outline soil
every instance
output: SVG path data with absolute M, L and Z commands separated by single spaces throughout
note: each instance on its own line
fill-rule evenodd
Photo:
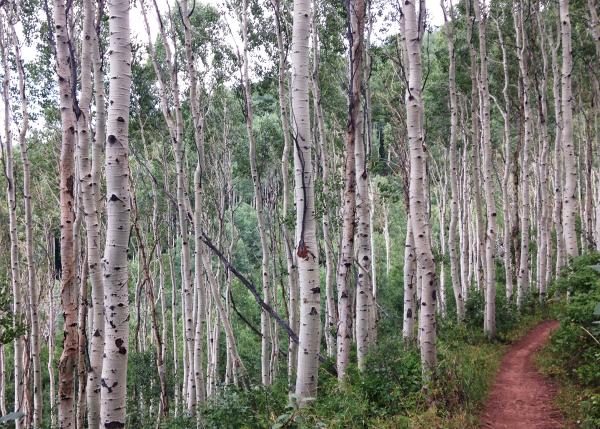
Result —
M 554 403 L 556 388 L 538 372 L 532 361 L 534 354 L 547 342 L 552 331 L 558 327 L 558 321 L 548 321 L 540 324 L 531 331 L 523 338 L 512 346 L 502 360 L 500 368 L 485 405 L 481 420 L 481 429 L 557 429 L 566 427 L 564 419 Z

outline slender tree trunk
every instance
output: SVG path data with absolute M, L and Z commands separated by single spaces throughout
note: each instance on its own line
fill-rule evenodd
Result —
M 314 197 L 314 181 L 310 124 L 309 99 L 308 95 L 310 75 L 309 64 L 310 54 L 309 50 L 310 32 L 310 2 L 306 0 L 294 0 L 293 13 L 292 48 L 291 64 L 292 68 L 292 106 L 294 155 L 296 215 L 296 253 L 298 257 L 298 263 L 300 298 L 300 321 L 298 364 L 295 393 L 301 406 L 316 398 L 318 374 L 318 360 L 320 337 L 320 292 Z
M 361 106 L 361 91 L 363 83 L 364 39 L 364 30 L 366 14 L 366 6 L 364 0 L 353 0 L 348 3 L 348 11 L 350 23 L 349 44 L 350 77 L 349 82 L 350 103 L 349 110 L 356 110 L 356 115 L 350 120 L 354 120 L 354 149 L 355 165 L 356 239 L 357 276 L 356 305 L 356 323 L 357 357 L 359 370 L 363 371 L 366 367 L 366 357 L 371 344 L 371 329 L 370 325 L 373 301 L 372 294 L 372 283 L 370 229 L 370 211 L 368 191 L 368 177 L 364 135 L 363 131 L 364 124 Z
M 4 71 L 4 76 L 2 84 L 2 97 L 4 108 L 4 132 L 5 142 L 3 148 L 4 172 L 7 184 L 6 192 L 7 200 L 9 223 L 10 251 L 10 275 L 13 298 L 13 304 L 12 308 L 15 327 L 23 322 L 23 316 L 20 275 L 17 222 L 17 212 L 14 167 L 14 159 L 12 151 L 11 110 L 10 87 L 11 78 L 10 73 L 11 69 L 9 63 L 9 36 L 4 26 L 4 22 L 0 21 L 0 54 Z M 24 373 L 23 364 L 24 344 L 23 339 L 20 335 L 15 338 L 13 343 L 14 391 L 14 412 L 24 412 Z M 15 427 L 19 429 L 23 426 L 23 418 L 15 420 Z
M 264 216 L 264 206 L 260 179 L 258 173 L 256 157 L 256 143 L 253 131 L 253 108 L 251 88 L 248 70 L 248 1 L 244 0 L 243 4 L 242 21 L 243 51 L 242 66 L 242 74 L 244 90 L 246 126 L 249 143 L 249 153 L 250 167 L 253 184 L 262 257 L 261 268 L 263 295 L 263 301 L 268 304 L 270 303 L 271 288 L 270 284 L 269 247 Z M 270 385 L 272 381 L 270 377 L 270 346 L 270 322 L 268 313 L 261 307 L 261 379 L 263 385 Z
M 471 133 L 473 164 L 473 180 L 471 184 L 471 188 L 474 192 L 476 239 L 473 249 L 477 252 L 475 270 L 477 287 L 479 291 L 486 278 L 486 264 L 484 260 L 486 252 L 486 242 L 484 226 L 481 190 L 481 155 L 480 151 L 481 139 L 481 131 L 479 119 L 480 109 L 480 81 L 481 77 L 477 65 L 477 52 L 473 43 L 474 37 L 474 33 L 473 29 L 475 20 L 477 20 L 477 9 L 474 9 L 474 16 L 471 16 L 471 6 L 480 0 L 467 0 L 465 3 L 468 15 L 467 20 L 467 37 L 469 49 L 470 59 L 471 97 Z
M 410 186 L 409 191 L 410 219 L 415 242 L 417 264 L 422 280 L 421 306 L 419 317 L 419 322 L 421 358 L 424 380 L 428 380 L 435 371 L 436 361 L 436 322 L 435 318 L 436 296 L 436 269 L 430 242 L 430 226 L 427 213 L 426 175 L 425 154 L 423 142 L 423 125 L 421 121 L 421 113 L 423 104 L 421 92 L 422 80 L 421 55 L 420 51 L 423 23 L 418 21 L 414 1 L 405 1 L 402 7 L 405 21 L 406 45 L 408 64 L 407 111 L 407 122 L 410 153 Z M 424 1 L 420 1 L 420 11 L 424 12 Z
M 77 325 L 77 304 L 78 286 L 76 282 L 76 276 L 75 257 L 73 243 L 73 226 L 75 218 L 74 181 L 74 164 L 76 117 L 74 109 L 74 102 L 71 92 L 71 60 L 69 49 L 70 44 L 67 26 L 66 6 L 63 0 L 54 0 L 54 15 L 56 46 L 56 67 L 58 78 L 62 132 L 60 167 L 61 238 L 60 242 L 61 268 L 61 295 L 64 323 L 64 333 L 63 350 L 59 364 L 59 423 L 62 428 L 75 428 L 74 399 L 74 374 L 77 363 L 78 344 Z
M 33 221 L 30 186 L 30 166 L 28 153 L 29 149 L 26 138 L 29 127 L 29 121 L 28 104 L 25 85 L 25 71 L 21 54 L 20 43 L 13 24 L 9 23 L 10 27 L 18 79 L 19 96 L 22 116 L 19 128 L 19 141 L 20 151 L 23 167 L 23 187 L 25 230 L 25 244 L 27 265 L 29 318 L 30 330 L 29 336 L 30 350 L 30 355 L 33 366 L 33 410 L 32 423 L 34 428 L 40 428 L 43 408 L 42 391 L 42 376 L 40 362 L 38 295 L 34 257 L 33 230 Z
M 510 301 L 512 300 L 514 285 L 514 269 L 512 257 L 511 236 L 511 231 L 514 220 L 512 217 L 512 207 L 514 200 L 510 192 L 510 180 L 512 164 L 512 156 L 510 129 L 510 109 L 509 86 L 510 78 L 507 52 L 499 22 L 495 21 L 498 35 L 498 39 L 502 53 L 502 63 L 503 67 L 504 83 L 502 91 L 504 103 L 503 109 L 498 102 L 496 104 L 503 118 L 504 142 L 504 171 L 502 179 L 502 197 L 503 223 L 503 243 L 504 253 L 503 257 L 505 272 L 506 298 Z
M 546 255 L 548 247 L 550 247 L 550 204 L 548 174 L 548 161 L 549 141 L 547 121 L 548 116 L 547 99 L 547 92 L 548 62 L 546 46 L 545 26 L 541 15 L 541 11 L 537 10 L 536 13 L 537 22 L 539 30 L 540 50 L 542 55 L 542 73 L 539 81 L 537 90 L 538 94 L 538 111 L 540 135 L 539 174 L 538 173 L 539 180 L 540 192 L 539 197 L 541 206 L 540 211 L 538 232 L 540 237 L 539 241 L 537 260 L 537 277 L 539 297 L 541 302 L 545 302 L 547 287 L 546 278 L 547 280 L 546 272 L 548 268 Z
M 456 63 L 454 41 L 454 21 L 452 4 L 450 0 L 449 14 L 453 22 L 448 19 L 446 12 L 445 2 L 442 0 L 442 4 L 445 20 L 445 29 L 448 41 L 449 65 L 450 121 L 450 139 L 449 158 L 451 197 L 450 212 L 450 223 L 448 235 L 448 245 L 450 260 L 451 278 L 457 312 L 457 318 L 459 322 L 463 320 L 465 315 L 465 310 L 461 284 L 461 278 L 459 272 L 459 264 L 457 244 L 459 244 L 457 233 L 457 225 L 459 221 L 459 200 L 458 177 L 459 177 L 457 155 L 458 109 L 458 103 L 456 89 Z
M 415 337 L 416 301 L 416 256 L 413 233 L 410 219 L 410 215 L 407 215 L 407 223 L 404 262 L 404 268 L 403 287 L 404 291 L 403 324 L 403 339 L 406 344 L 414 343 Z
M 528 49 L 526 43 L 524 20 L 525 11 L 523 9 L 524 5 L 522 1 L 519 7 L 515 12 L 515 29 L 520 75 L 522 84 L 523 124 L 523 141 L 521 159 L 522 170 L 520 180 L 521 190 L 520 194 L 521 198 L 521 211 L 520 215 L 521 221 L 520 261 L 517 282 L 517 304 L 519 308 L 521 307 L 525 294 L 529 288 L 529 243 L 530 239 L 529 232 L 530 207 L 529 184 L 529 149 L 532 143 L 533 137 L 530 98 L 530 86 Z
M 574 257 L 579 255 L 575 225 L 579 207 L 577 196 L 577 172 L 573 136 L 573 98 L 571 86 L 571 76 L 573 67 L 571 47 L 571 28 L 569 8 L 569 0 L 560 0 L 560 14 L 562 49 L 561 92 L 562 122 L 561 128 L 565 178 L 563 196 L 563 224 L 566 250 L 568 257 Z
M 555 121 L 554 160 L 555 167 L 554 174 L 554 196 L 553 219 L 556 235 L 556 265 L 555 270 L 557 277 L 565 265 L 566 251 L 563 228 L 562 214 L 563 194 L 563 171 L 564 159 L 562 155 L 562 107 L 560 88 L 560 80 L 558 60 L 558 54 L 560 46 L 560 36 L 553 40 L 552 36 L 548 35 L 549 42 L 551 45 L 551 60 L 553 80 L 552 92 L 554 101 Z
M 327 136 L 325 126 L 325 121 L 322 106 L 322 102 L 319 78 L 320 52 L 318 33 L 318 28 L 316 24 L 316 13 L 313 16 L 313 31 L 312 35 L 313 49 L 313 62 L 312 85 L 313 101 L 316 118 L 316 122 L 318 134 L 318 151 L 321 164 L 324 201 L 324 206 L 322 218 L 322 228 L 324 245 L 325 249 L 326 269 L 325 277 L 326 295 L 325 337 L 327 349 L 327 355 L 332 358 L 336 353 L 336 340 L 334 334 L 337 324 L 337 313 L 334 294 L 335 274 L 333 243 L 331 239 L 330 226 L 330 208 L 327 202 L 331 194 L 329 187 L 329 166 Z
M 475 16 L 479 24 L 480 83 L 479 85 L 481 104 L 482 139 L 483 153 L 483 174 L 487 216 L 487 224 L 485 240 L 485 301 L 484 332 L 488 338 L 494 338 L 496 334 L 495 309 L 496 288 L 495 271 L 496 221 L 497 216 L 494 198 L 493 155 L 491 136 L 490 111 L 490 103 L 486 30 L 487 18 L 486 10 L 487 6 L 484 0 L 480 6 L 479 0 L 474 1 Z
M 285 29 L 284 17 L 282 14 L 280 0 L 270 0 L 275 12 L 275 21 L 277 30 L 278 62 L 278 92 L 280 112 L 280 118 L 282 125 L 284 144 L 281 160 L 282 190 L 282 218 L 287 220 L 289 209 L 289 153 L 292 148 L 290 140 L 291 135 L 287 93 L 285 84 L 287 64 L 287 47 L 284 47 L 283 36 Z M 297 263 L 293 245 L 292 232 L 285 222 L 282 222 L 282 232 L 288 277 L 289 295 L 288 302 L 289 326 L 297 333 L 299 328 L 298 307 L 298 278 Z M 288 380 L 292 387 L 296 374 L 298 345 L 290 339 L 288 349 Z
M 128 288 L 123 286 L 128 284 L 127 254 L 130 224 L 130 195 L 128 149 L 129 144 L 128 133 L 131 78 L 131 49 L 129 19 L 129 0 L 109 0 L 109 64 L 110 68 L 109 81 L 109 94 L 111 102 L 108 109 L 106 155 L 107 231 L 103 265 L 105 295 L 104 300 L 104 311 L 106 319 L 101 398 L 101 423 L 106 427 L 116 428 L 125 427 L 127 371 L 127 349 L 129 345 L 129 309 Z

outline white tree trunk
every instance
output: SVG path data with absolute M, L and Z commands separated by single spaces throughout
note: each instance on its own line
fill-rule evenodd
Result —
M 109 105 L 107 121 L 106 166 L 106 188 L 107 232 L 103 263 L 104 287 L 104 313 L 106 317 L 104 355 L 101 386 L 101 424 L 105 427 L 117 428 L 125 427 L 126 415 L 127 353 L 129 342 L 128 265 L 127 254 L 130 224 L 130 195 L 128 149 L 130 144 L 128 131 L 131 79 L 131 50 L 129 16 L 129 0 L 110 0 L 108 4 L 109 8 L 109 96 L 111 101 Z
M 573 137 L 573 114 L 571 80 L 571 76 L 573 65 L 572 59 L 571 28 L 569 9 L 569 0 L 560 0 L 560 14 L 562 49 L 561 91 L 562 117 L 561 125 L 565 180 L 563 194 L 563 224 L 566 250 L 568 257 L 574 257 L 579 255 L 575 225 L 579 207 L 577 195 L 577 171 Z
M 73 243 L 73 230 L 75 217 L 74 182 L 74 161 L 76 120 L 71 91 L 71 60 L 69 50 L 69 36 L 67 26 L 66 6 L 63 0 L 54 0 L 54 13 L 56 56 L 61 117 L 62 135 L 60 170 L 61 238 L 60 242 L 61 268 L 61 295 L 64 323 L 64 333 L 63 350 L 59 364 L 59 425 L 64 428 L 75 428 L 74 389 L 74 373 L 77 362 L 78 337 L 77 332 L 77 306 L 78 286 L 76 282 L 76 276 L 75 257 Z
M 451 278 L 457 314 L 457 318 L 459 322 L 463 320 L 465 315 L 465 310 L 461 284 L 461 279 L 459 269 L 459 250 L 456 248 L 459 243 L 457 232 L 457 225 L 459 221 L 459 193 L 458 182 L 459 174 L 457 156 L 458 110 L 458 105 L 456 85 L 456 65 L 454 41 L 454 27 L 453 8 L 450 0 L 449 14 L 453 21 L 451 23 L 446 14 L 446 9 L 443 0 L 442 4 L 445 20 L 445 29 L 448 42 L 449 64 L 450 120 L 450 137 L 449 160 L 451 193 L 450 214 L 450 221 L 448 237 L 448 246 L 450 258 Z
M 244 91 L 246 127 L 249 146 L 249 154 L 250 168 L 253 184 L 259 235 L 262 255 L 261 269 L 263 300 L 266 304 L 270 303 L 271 288 L 270 283 L 269 245 L 264 217 L 264 206 L 260 179 L 258 173 L 256 157 L 256 143 L 253 131 L 253 108 L 251 86 L 248 71 L 248 1 L 244 0 L 242 8 L 242 35 L 243 41 L 242 74 Z M 261 307 L 261 379 L 263 385 L 270 385 L 270 350 L 271 346 L 270 341 L 270 322 L 268 313 Z
M 419 321 L 421 360 L 424 379 L 428 380 L 435 370 L 436 360 L 436 323 L 435 319 L 436 295 L 436 269 L 430 242 L 431 231 L 427 213 L 428 196 L 426 190 L 427 173 L 425 164 L 426 158 L 423 142 L 423 125 L 421 121 L 421 113 L 423 104 L 421 92 L 422 81 L 421 52 L 421 26 L 418 22 L 414 1 L 406 0 L 402 6 L 405 22 L 406 46 L 408 61 L 408 84 L 406 96 L 408 133 L 410 152 L 410 177 L 409 194 L 410 218 L 414 236 L 418 268 L 421 272 L 422 280 L 421 307 L 419 313 Z M 419 5 L 424 9 L 424 1 Z
M 494 338 L 496 334 L 495 309 L 496 290 L 495 273 L 496 223 L 496 210 L 494 197 L 493 154 L 491 135 L 490 112 L 490 103 L 486 31 L 487 17 L 487 6 L 484 0 L 480 6 L 479 0 L 474 0 L 475 14 L 479 24 L 480 88 L 483 156 L 483 174 L 487 216 L 487 224 L 485 240 L 485 301 L 484 332 L 488 338 Z
M 407 216 L 406 235 L 404 260 L 403 285 L 404 304 L 403 309 L 403 339 L 406 344 L 412 343 L 415 339 L 416 300 L 416 256 L 413 233 L 409 214 Z
M 326 263 L 325 283 L 326 289 L 326 311 L 324 335 L 327 347 L 327 355 L 332 358 L 336 353 L 336 340 L 334 333 L 337 326 L 337 315 L 334 291 L 335 279 L 335 272 L 334 249 L 330 231 L 330 208 L 327 202 L 331 195 L 329 187 L 329 166 L 327 138 L 323 111 L 319 78 L 320 53 L 318 33 L 318 29 L 316 25 L 316 14 L 313 14 L 313 31 L 312 35 L 313 49 L 313 65 L 312 82 L 313 104 L 316 117 L 316 122 L 318 133 L 318 151 L 321 164 L 324 201 L 324 206 L 322 218 L 322 228 L 325 251 Z
M 316 398 L 318 375 L 318 360 L 320 337 L 320 291 L 314 198 L 314 181 L 312 157 L 312 139 L 310 129 L 309 86 L 310 73 L 309 69 L 310 13 L 310 2 L 306 0 L 294 0 L 293 13 L 292 48 L 291 62 L 292 68 L 292 85 L 291 89 L 293 126 L 295 185 L 296 215 L 296 251 L 298 258 L 298 263 L 300 298 L 300 320 L 298 364 L 295 393 L 301 406 Z

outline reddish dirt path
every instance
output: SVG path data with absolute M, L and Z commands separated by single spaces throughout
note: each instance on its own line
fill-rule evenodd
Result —
M 552 385 L 537 371 L 532 362 L 533 354 L 547 342 L 552 331 L 558 327 L 558 321 L 548 321 L 540 324 L 527 334 L 523 339 L 511 346 L 501 363 L 500 369 L 485 405 L 481 420 L 481 429 L 560 429 L 565 427 L 563 416 L 553 403 L 556 392 Z

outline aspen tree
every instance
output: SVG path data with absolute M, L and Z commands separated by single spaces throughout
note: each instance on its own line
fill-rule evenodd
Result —
M 10 84 L 11 78 L 10 74 L 11 70 L 9 63 L 9 34 L 4 21 L 11 18 L 0 14 L 0 55 L 4 72 L 1 95 L 4 107 L 3 117 L 4 121 L 4 142 L 2 146 L 4 165 L 4 173 L 6 180 L 6 191 L 8 210 L 10 246 L 10 276 L 13 298 L 12 308 L 15 326 L 23 321 L 22 297 L 21 292 L 19 254 L 19 244 L 17 226 L 16 197 L 13 148 L 12 143 L 11 116 Z M 24 345 L 23 338 L 19 335 L 14 340 L 13 354 L 14 380 L 14 412 L 24 412 L 24 372 L 23 365 Z M 15 428 L 23 427 L 23 418 L 18 418 L 15 422 Z
M 484 331 L 488 338 L 494 338 L 496 333 L 495 312 L 496 285 L 495 280 L 495 269 L 496 223 L 496 210 L 494 198 L 493 155 L 491 137 L 489 84 L 488 69 L 488 59 L 486 35 L 487 21 L 487 6 L 485 1 L 474 0 L 474 6 L 475 16 L 478 22 L 480 73 L 479 85 L 481 105 L 481 122 L 482 134 L 484 191 L 486 203 L 487 221 L 485 240 L 485 300 Z
M 201 234 L 203 206 L 203 191 L 205 176 L 204 131 L 204 116 L 199 101 L 200 97 L 198 90 L 199 85 L 195 61 L 195 56 L 192 49 L 192 31 L 190 19 L 190 15 L 193 11 L 189 11 L 188 1 L 184 0 L 180 3 L 184 29 L 184 40 L 186 60 L 186 65 L 189 77 L 189 100 L 193 124 L 194 138 L 197 154 L 197 161 L 194 176 L 194 244 L 195 248 L 194 259 L 194 286 L 197 304 L 195 323 L 193 371 L 193 381 L 195 388 L 196 398 L 189 397 L 188 408 L 194 411 L 193 406 L 194 402 L 203 402 L 205 398 L 205 381 L 203 375 L 204 340 L 203 335 L 205 324 L 206 300 L 205 284 L 203 278 L 202 254 L 205 250 L 200 238 Z
M 326 201 L 330 194 L 329 183 L 330 178 L 327 139 L 319 79 L 320 51 L 317 23 L 317 15 L 315 10 L 313 13 L 313 30 L 312 34 L 313 54 L 313 63 L 312 84 L 313 104 L 316 118 L 318 149 L 322 172 L 323 192 Z M 335 275 L 333 242 L 332 242 L 330 230 L 330 210 L 329 205 L 325 202 L 322 218 L 322 228 L 325 251 L 326 263 L 325 285 L 326 299 L 326 313 L 324 334 L 326 341 L 328 357 L 334 356 L 336 351 L 336 340 L 334 336 L 334 330 L 337 325 L 337 315 L 334 292 Z
M 285 221 L 288 216 L 290 203 L 289 202 L 289 153 L 292 148 L 290 122 L 288 105 L 289 101 L 285 83 L 288 64 L 287 59 L 287 51 L 288 47 L 284 47 L 283 39 L 285 23 L 281 8 L 280 0 L 270 0 L 275 12 L 275 20 L 277 32 L 278 62 L 278 87 L 279 111 L 284 141 L 284 146 L 281 158 L 282 192 L 282 216 Z M 282 227 L 282 232 L 288 278 L 289 294 L 288 302 L 289 324 L 294 332 L 298 332 L 299 325 L 298 312 L 298 285 L 297 258 L 294 252 L 293 239 L 293 233 L 284 221 Z M 291 386 L 294 380 L 297 363 L 297 355 L 298 347 L 296 343 L 290 340 L 288 347 L 288 380 Z
M 449 158 L 451 198 L 450 209 L 450 222 L 448 236 L 448 246 L 450 258 L 451 278 L 457 312 L 457 317 L 458 321 L 463 321 L 465 314 L 465 310 L 459 271 L 457 226 L 459 219 L 459 203 L 457 145 L 458 121 L 458 103 L 456 89 L 456 63 L 454 41 L 454 21 L 452 0 L 449 1 L 449 7 L 446 11 L 445 1 L 443 0 L 441 4 L 444 15 L 446 36 L 448 41 L 449 67 L 450 120 L 450 133 Z
M 502 180 L 502 208 L 504 217 L 503 230 L 503 243 L 504 253 L 503 257 L 505 273 L 506 297 L 510 302 L 512 299 L 514 288 L 514 268 L 512 259 L 513 255 L 511 243 L 511 231 L 514 220 L 512 216 L 514 202 L 514 198 L 510 191 L 510 180 L 512 164 L 513 163 L 512 156 L 510 124 L 510 108 L 509 85 L 510 79 L 508 58 L 507 51 L 500 24 L 495 18 L 498 40 L 502 54 L 503 77 L 504 77 L 502 92 L 504 105 L 503 108 L 494 97 L 496 106 L 500 112 L 503 119 L 504 161 L 504 170 Z
M 371 341 L 370 334 L 372 334 L 370 326 L 373 301 L 372 294 L 372 287 L 369 198 L 368 193 L 368 175 L 365 149 L 363 114 L 361 108 L 361 90 L 363 81 L 364 43 L 364 33 L 366 6 L 364 0 L 351 0 L 348 4 L 348 11 L 350 23 L 349 43 L 350 78 L 350 93 L 349 110 L 355 109 L 352 104 L 357 104 L 358 111 L 355 119 L 354 148 L 356 186 L 355 190 L 356 254 L 357 261 L 356 318 L 356 329 L 357 357 L 359 370 L 364 370 L 366 364 L 365 360 Z
M 63 0 L 54 0 L 54 13 L 56 56 L 56 69 L 58 76 L 58 85 L 60 101 L 62 136 L 60 167 L 61 238 L 60 243 L 61 267 L 61 297 L 64 321 L 64 333 L 63 350 L 58 367 L 59 373 L 59 425 L 64 428 L 75 428 L 74 399 L 74 373 L 77 362 L 78 337 L 77 332 L 77 304 L 78 286 L 76 282 L 76 274 L 73 231 L 75 218 L 74 181 L 74 163 L 76 118 L 71 90 L 71 59 L 69 51 L 70 37 L 68 33 L 66 4 Z
M 182 294 L 183 338 L 184 342 L 183 357 L 183 390 L 185 397 L 187 410 L 191 411 L 194 406 L 196 396 L 193 363 L 195 334 L 194 323 L 194 300 L 191 269 L 191 258 L 189 238 L 189 222 L 188 209 L 190 205 L 187 184 L 187 177 L 184 165 L 183 141 L 184 127 L 180 95 L 178 71 L 162 19 L 156 3 L 154 3 L 155 9 L 159 23 L 159 33 L 165 49 L 165 60 L 170 73 L 172 102 L 169 100 L 165 78 L 158 62 L 158 58 L 153 45 L 146 10 L 142 4 L 142 12 L 145 28 L 149 38 L 148 49 L 156 75 L 161 103 L 161 110 L 169 131 L 169 135 L 173 144 L 173 150 L 176 167 L 176 186 L 177 218 L 181 240 L 181 264 Z
M 362 132 L 360 126 L 362 119 L 360 112 L 360 82 L 363 70 L 359 67 L 363 59 L 354 55 L 359 39 L 356 34 L 357 24 L 356 6 L 360 3 L 364 13 L 364 0 L 359 0 L 346 3 L 349 22 L 349 47 L 350 51 L 348 94 L 348 114 L 345 139 L 344 188 L 342 195 L 342 229 L 336 276 L 338 300 L 338 318 L 336 363 L 338 380 L 343 381 L 346 376 L 346 371 L 349 361 L 352 338 L 352 304 L 349 285 L 354 259 L 354 254 L 356 198 L 356 162 L 355 155 L 356 135 Z
M 298 264 L 300 299 L 300 320 L 298 364 L 295 393 L 301 406 L 311 401 L 316 397 L 317 388 L 319 342 L 320 338 L 320 291 L 314 198 L 314 181 L 312 157 L 312 139 L 310 130 L 309 107 L 309 82 L 310 76 L 309 65 L 310 53 L 309 49 L 310 33 L 310 2 L 306 0 L 294 0 L 293 7 L 292 51 L 291 59 L 292 75 L 291 97 L 292 101 L 292 133 L 294 144 L 295 193 L 296 207 L 296 251 L 298 258 Z
M 30 166 L 26 136 L 28 129 L 29 118 L 27 97 L 25 89 L 25 72 L 22 61 L 19 44 L 16 33 L 12 28 L 19 82 L 19 89 L 22 118 L 19 133 L 19 142 L 23 168 L 23 192 L 25 211 L 26 254 L 28 274 L 28 288 L 30 331 L 30 340 L 31 358 L 33 366 L 33 418 L 32 423 L 34 428 L 41 428 L 43 407 L 42 392 L 42 376 L 40 362 L 40 357 L 38 299 L 39 292 L 37 283 L 34 257 L 33 228 L 33 211 L 31 201 L 31 187 Z
M 521 185 L 520 198 L 521 208 L 520 215 L 521 223 L 520 227 L 521 231 L 520 258 L 517 280 L 517 304 L 520 308 L 526 292 L 529 288 L 529 242 L 530 238 L 529 233 L 530 206 L 529 187 L 529 149 L 532 145 L 533 135 L 530 99 L 530 87 L 529 64 L 528 60 L 524 22 L 524 4 L 521 0 L 518 7 L 514 10 L 515 33 L 520 74 L 522 85 L 523 131 L 523 141 L 521 161 Z
M 471 96 L 471 130 L 472 156 L 473 161 L 472 168 L 473 181 L 471 183 L 471 188 L 474 194 L 476 239 L 473 243 L 473 249 L 476 254 L 475 267 L 476 283 L 478 290 L 486 279 L 486 265 L 484 260 L 485 254 L 485 237 L 486 233 L 484 226 L 481 191 L 481 136 L 481 130 L 479 118 L 480 114 L 480 77 L 477 65 L 477 51 L 472 40 L 475 40 L 474 31 L 474 23 L 477 18 L 477 16 L 471 16 L 471 6 L 480 0 L 466 0 L 465 5 L 467 12 L 467 34 L 470 62 Z M 477 10 L 473 12 L 477 15 Z
M 538 231 L 540 237 L 539 242 L 537 260 L 537 272 L 538 292 L 542 303 L 545 299 L 547 286 L 547 279 L 546 272 L 548 268 L 546 254 L 547 250 L 550 246 L 550 203 L 549 199 L 548 166 L 549 139 L 547 121 L 548 116 L 547 99 L 548 56 L 546 46 L 545 25 L 541 16 L 541 10 L 536 11 L 536 18 L 539 35 L 540 50 L 542 55 L 542 73 L 537 87 L 538 99 L 538 119 L 540 135 L 539 173 L 538 173 L 540 193 L 539 198 L 541 206 L 540 211 Z
M 127 357 L 129 342 L 129 315 L 127 251 L 129 238 L 130 217 L 129 150 L 129 136 L 128 132 L 131 79 L 131 50 L 129 16 L 129 0 L 110 0 L 108 4 L 109 12 L 109 105 L 107 119 L 106 164 L 106 193 L 107 229 L 103 265 L 104 287 L 104 311 L 106 319 L 104 353 L 101 384 L 101 423 L 104 427 L 117 428 L 125 427 L 126 407 Z
M 261 269 L 263 296 L 263 301 L 269 305 L 271 293 L 270 279 L 269 250 L 264 212 L 264 206 L 260 179 L 258 173 L 256 157 L 256 143 L 253 131 L 253 108 L 251 87 L 248 70 L 248 1 L 244 0 L 242 7 L 242 30 L 243 48 L 241 69 L 244 91 L 246 125 L 249 148 L 250 169 L 252 178 L 258 225 L 262 256 Z M 261 379 L 263 385 L 270 385 L 272 381 L 269 374 L 270 360 L 270 323 L 269 316 L 265 310 L 261 307 Z
M 566 250 L 563 229 L 562 211 L 563 199 L 563 167 L 564 163 L 562 153 L 562 133 L 561 129 L 562 125 L 562 107 L 560 88 L 560 75 L 558 62 L 560 45 L 560 36 L 553 38 L 551 30 L 548 30 L 547 38 L 550 45 L 552 76 L 552 92 L 554 103 L 555 121 L 554 156 L 554 199 L 553 212 L 552 216 L 556 234 L 556 253 L 555 257 L 556 261 L 555 272 L 557 277 L 566 263 Z
M 564 167 L 563 212 L 563 224 L 566 250 L 568 257 L 574 257 L 579 255 L 575 226 L 579 205 L 577 194 L 577 172 L 573 136 L 573 98 L 571 86 L 571 77 L 573 66 L 572 60 L 571 29 L 569 6 L 569 0 L 560 0 L 559 5 L 561 28 L 562 54 L 561 83 L 561 107 L 562 111 L 561 126 L 561 143 L 563 151 Z
M 425 382 L 431 377 L 435 369 L 436 361 L 436 323 L 435 319 L 436 295 L 436 269 L 430 242 L 430 226 L 427 214 L 427 197 L 425 185 L 427 180 L 425 162 L 426 156 L 423 139 L 423 127 L 421 115 L 422 107 L 422 96 L 421 91 L 422 77 L 421 55 L 420 51 L 422 36 L 422 23 L 418 21 L 414 1 L 406 0 L 402 7 L 405 22 L 406 48 L 408 63 L 408 84 L 406 95 L 408 136 L 410 152 L 410 219 L 414 237 L 417 263 L 422 281 L 421 306 L 419 313 L 419 334 L 423 375 Z M 424 1 L 420 1 L 420 11 L 424 12 Z

